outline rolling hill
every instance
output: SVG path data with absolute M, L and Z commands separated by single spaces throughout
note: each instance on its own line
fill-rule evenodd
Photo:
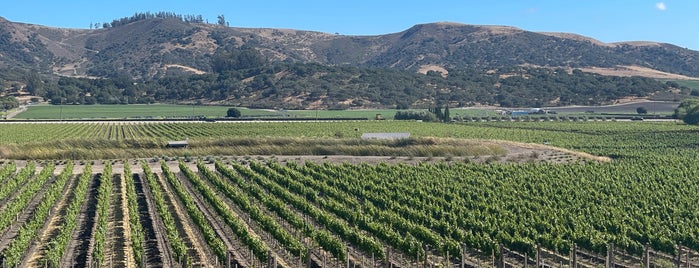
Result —
M 277 85 L 285 79 L 294 79 L 302 86 L 312 85 L 321 73 L 311 71 L 316 77 L 303 73 L 303 69 L 331 68 L 325 72 L 340 73 L 347 78 L 326 80 L 333 83 L 324 87 L 345 88 L 342 98 L 332 98 L 335 104 L 360 100 L 360 106 L 378 102 L 365 97 L 361 90 L 372 86 L 370 81 L 357 81 L 357 76 L 367 72 L 386 72 L 397 79 L 406 75 L 411 80 L 422 80 L 412 76 L 433 71 L 445 78 L 466 71 L 481 76 L 494 76 L 498 78 L 481 85 L 479 92 L 491 96 L 478 99 L 456 100 L 446 97 L 444 101 L 463 102 L 496 103 L 501 92 L 492 92 L 503 84 L 499 79 L 515 76 L 530 79 L 525 73 L 564 72 L 571 74 L 574 70 L 605 75 L 624 76 L 640 76 L 658 79 L 691 79 L 699 76 L 699 52 L 664 43 L 646 42 L 603 43 L 594 39 L 570 33 L 539 33 L 506 26 L 483 26 L 444 22 L 416 25 L 402 32 L 371 36 L 354 36 L 288 29 L 240 28 L 184 20 L 180 18 L 151 16 L 144 18 L 135 15 L 96 29 L 65 29 L 13 22 L 0 18 L 0 69 L 10 70 L 2 79 L 27 84 L 27 91 L 48 99 L 71 94 L 51 92 L 49 84 L 66 77 L 116 79 L 116 88 L 123 90 L 130 80 L 143 83 L 158 81 L 163 87 L 172 87 L 174 83 L 163 83 L 162 79 L 180 79 L 184 76 L 216 76 L 215 80 L 221 80 L 221 74 L 227 73 L 225 80 L 235 76 L 235 85 L 217 85 L 234 89 L 213 94 L 189 94 L 159 99 L 153 92 L 143 93 L 156 101 L 197 99 L 224 100 L 235 99 L 234 103 L 245 104 L 258 99 L 260 95 L 278 94 L 287 88 Z M 450 86 L 432 82 L 413 81 L 411 87 L 420 90 L 429 88 L 429 84 L 442 86 L 441 92 L 451 92 L 474 86 L 473 83 Z M 312 92 L 295 90 L 269 102 L 300 99 L 299 106 L 313 102 L 306 97 Z M 408 105 L 434 102 L 436 94 L 413 97 Z M 584 102 L 603 102 L 620 96 L 601 97 L 596 94 L 581 97 Z M 664 86 L 654 85 L 656 91 L 644 88 L 642 96 L 669 90 Z M 554 105 L 561 95 L 530 101 Z M 86 90 L 84 86 L 76 86 L 83 98 L 98 95 Z M 113 93 L 95 102 L 110 103 L 104 99 L 119 99 L 122 93 Z M 315 101 L 328 99 L 328 92 L 322 93 Z M 519 92 L 503 92 L 514 96 L 527 97 Z M 322 107 L 330 107 L 331 103 L 323 103 Z M 406 91 L 406 84 L 398 90 Z

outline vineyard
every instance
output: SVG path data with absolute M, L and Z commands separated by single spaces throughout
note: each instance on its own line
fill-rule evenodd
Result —
M 50 145 L 50 140 L 66 140 L 102 143 L 154 144 L 183 135 L 192 139 L 194 144 L 215 138 L 301 137 L 351 139 L 357 127 L 369 132 L 410 130 L 417 137 L 498 139 L 549 144 L 613 158 L 611 163 L 579 160 L 562 163 L 534 161 L 523 163 L 493 162 L 489 163 L 444 157 L 439 161 L 358 164 L 239 155 L 205 155 L 135 158 L 113 158 L 126 160 L 1 160 L 0 173 L 0 262 L 3 267 L 71 267 L 75 266 L 116 267 L 408 267 L 520 267 L 530 265 L 553 267 L 643 267 L 690 267 L 699 265 L 699 167 L 695 163 L 698 128 L 667 123 L 555 122 L 496 122 L 459 125 L 440 125 L 409 122 L 342 122 L 338 123 L 150 124 L 23 124 L 3 125 L 0 146 L 31 146 L 26 136 L 38 138 L 37 144 Z M 21 128 L 26 135 L 10 135 Z M 175 153 L 193 153 L 184 149 Z

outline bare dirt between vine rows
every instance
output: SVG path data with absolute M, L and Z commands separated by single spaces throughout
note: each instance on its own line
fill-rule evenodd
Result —
M 145 267 L 172 267 L 172 260 L 163 225 L 157 216 L 155 208 L 152 202 L 152 196 L 147 188 L 147 184 L 143 183 L 142 176 L 138 173 L 134 173 L 133 178 L 137 197 L 140 222 L 143 228 L 144 236 L 144 251 L 145 257 L 144 261 Z
M 129 217 L 128 216 L 125 201 L 125 190 L 122 175 L 114 173 L 111 179 L 113 184 L 107 217 L 107 229 L 105 245 L 105 265 L 109 267 L 129 267 L 129 264 L 133 264 L 133 258 L 131 255 L 130 247 L 126 247 L 131 243 L 131 237 L 127 225 Z

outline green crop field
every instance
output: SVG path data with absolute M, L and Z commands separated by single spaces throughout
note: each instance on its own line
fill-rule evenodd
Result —
M 278 137 L 301 138 L 356 138 L 364 132 L 410 132 L 413 137 L 424 137 L 509 140 L 532 143 L 545 143 L 556 146 L 602 155 L 640 153 L 638 150 L 627 150 L 626 146 L 655 146 L 661 148 L 663 144 L 672 143 L 678 138 L 687 139 L 696 127 L 670 122 L 643 122 L 639 123 L 599 121 L 579 122 L 488 122 L 456 124 L 448 124 L 406 121 L 372 121 L 336 122 L 255 122 L 230 123 L 226 122 L 212 123 L 197 122 L 187 123 L 123 123 L 119 122 L 105 123 L 27 124 L 3 124 L 0 130 L 0 145 L 16 145 L 58 142 L 65 140 L 76 141 L 114 141 L 123 142 L 180 140 L 188 138 L 192 141 L 233 138 L 273 138 Z M 612 151 L 601 150 L 605 148 L 616 149 Z
M 205 117 L 225 117 L 228 107 L 224 106 L 179 105 L 158 104 L 148 105 L 137 105 L 133 104 L 131 105 L 37 105 L 28 107 L 27 111 L 21 113 L 14 118 L 19 119 L 98 119 L 102 118 L 117 119 L 158 118 L 187 118 L 204 116 Z M 267 116 L 276 115 L 277 113 L 264 110 L 239 108 L 243 116 Z
M 77 119 L 156 119 L 201 117 L 214 118 L 225 117 L 228 107 L 224 106 L 180 105 L 159 104 L 145 105 L 133 104 L 129 105 L 30 105 L 27 110 L 17 115 L 14 119 L 72 120 Z M 392 119 L 399 110 L 393 109 L 324 110 L 281 110 L 239 108 L 242 117 L 253 118 L 257 117 L 264 118 L 274 117 L 285 118 L 331 119 L 336 118 L 364 118 L 374 120 L 378 114 L 385 119 Z M 623 113 L 636 114 L 637 106 L 644 106 L 653 114 L 671 114 L 677 103 L 648 103 L 649 104 L 590 107 L 579 107 L 555 108 L 559 115 L 587 117 L 595 116 L 601 113 Z M 465 118 L 497 117 L 501 116 L 494 109 L 469 109 L 451 108 L 450 113 L 451 117 L 456 119 Z M 407 111 L 426 112 L 426 110 L 413 109 Z M 598 114 L 588 114 L 590 110 L 594 111 Z M 513 108 L 509 110 L 519 110 Z M 528 110 L 524 108 L 520 110 Z
M 231 122 L 146 123 L 138 122 L 5 123 L 0 126 L 0 203 L 0 232 L 11 234 L 0 245 L 0 262 L 5 266 L 70 266 L 87 253 L 98 266 L 115 264 L 209 266 L 223 267 L 226 259 L 242 267 L 263 266 L 276 261 L 303 268 L 310 262 L 319 267 L 372 266 L 457 266 L 466 262 L 492 268 L 505 262 L 515 267 L 535 264 L 538 247 L 541 261 L 551 266 L 572 267 L 574 259 L 582 267 L 600 267 L 612 261 L 625 267 L 699 266 L 699 173 L 697 143 L 698 127 L 671 122 L 566 121 L 438 123 L 374 120 L 351 122 Z M 554 146 L 611 158 L 611 162 L 582 158 L 557 162 L 536 153 L 528 156 L 532 162 L 482 161 L 484 157 L 506 157 L 507 148 L 485 143 L 485 139 L 527 143 L 531 146 Z M 301 154 L 371 156 L 385 156 L 377 162 L 358 164 L 293 159 Z M 411 139 L 395 141 L 363 141 L 358 138 L 364 132 L 410 132 Z M 188 139 L 189 148 L 166 149 L 165 141 Z M 72 241 L 94 241 L 91 247 L 65 247 Z M 64 224 L 54 229 L 42 228 L 51 221 Z M 382 163 L 396 157 L 406 161 L 395 164 Z M 22 222 L 22 228 L 11 228 L 14 222 Z M 66 211 L 65 217 L 51 211 Z
M 679 85 L 689 87 L 687 88 L 695 89 L 699 89 L 699 80 L 674 80 L 675 83 L 676 81 Z
M 226 117 L 228 106 L 177 105 L 162 104 L 141 105 L 131 104 L 133 105 L 37 105 L 29 106 L 27 110 L 17 115 L 14 119 L 63 119 L 67 120 L 74 119 L 115 119 L 180 118 L 203 117 L 211 118 Z M 239 108 L 243 117 L 280 117 L 303 118 L 361 118 L 374 119 L 377 114 L 381 114 L 385 118 L 392 119 L 398 110 L 393 109 L 365 110 L 278 110 L 257 109 Z M 452 109 L 451 115 L 455 117 L 460 116 L 493 116 L 495 112 L 475 109 Z

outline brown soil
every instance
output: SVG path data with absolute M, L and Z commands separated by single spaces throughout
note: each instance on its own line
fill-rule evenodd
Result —
M 190 72 L 199 75 L 204 74 L 207 72 L 193 68 L 194 67 L 185 66 L 177 64 L 167 64 L 163 66 L 163 69 L 168 70 L 166 69 L 173 68 L 178 68 L 188 72 Z
M 128 230 L 128 208 L 126 207 L 125 188 L 125 182 L 122 175 L 118 173 L 114 173 L 112 180 L 113 185 L 109 205 L 107 217 L 107 228 L 105 246 L 105 265 L 111 267 L 115 266 L 120 267 L 128 267 L 134 264 L 132 253 L 129 246 L 131 241 L 130 233 Z
M 123 249 L 122 249 L 126 255 L 125 256 L 125 266 L 130 268 L 135 267 L 135 261 L 132 249 L 132 243 L 130 223 L 131 220 L 129 212 L 127 194 L 127 188 L 126 181 L 124 177 L 123 172 L 115 174 L 119 174 L 120 178 L 120 188 L 119 195 L 121 204 L 121 209 L 123 212 L 123 218 L 122 223 L 123 233 L 125 241 Z
M 449 73 L 448 70 L 447 70 L 441 66 L 435 65 L 422 65 L 418 71 L 418 73 L 425 74 L 427 74 L 428 71 L 435 71 L 440 73 L 442 77 L 446 77 L 448 74 Z
M 133 178 L 137 196 L 140 219 L 144 234 L 144 267 L 173 267 L 173 262 L 169 244 L 167 240 L 162 221 L 157 215 L 155 206 L 152 202 L 153 198 L 147 184 L 141 175 L 143 173 L 134 173 Z

